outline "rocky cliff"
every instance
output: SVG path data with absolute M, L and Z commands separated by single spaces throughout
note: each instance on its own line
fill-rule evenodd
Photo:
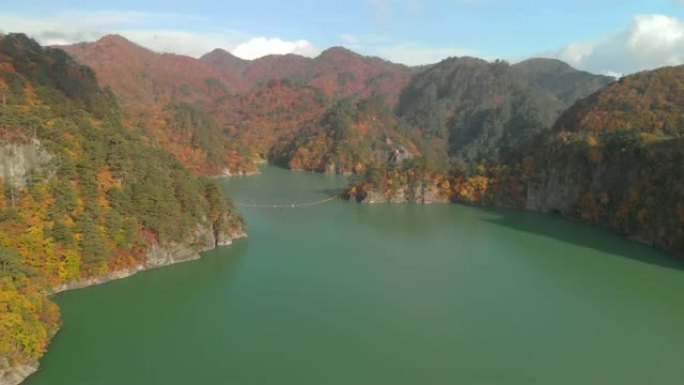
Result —
M 20 190 L 26 186 L 26 179 L 31 172 L 36 170 L 45 165 L 54 157 L 43 148 L 38 140 L 34 140 L 30 143 L 10 143 L 0 144 L 0 180 L 6 181 L 13 189 Z

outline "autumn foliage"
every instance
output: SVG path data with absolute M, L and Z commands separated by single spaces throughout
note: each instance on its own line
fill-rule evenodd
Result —
M 21 151 L 29 150 L 47 154 L 44 162 L 26 163 L 22 174 L 0 179 L 0 326 L 0 356 L 15 364 L 39 357 L 59 324 L 58 309 L 45 297 L 52 287 L 93 276 L 97 276 L 145 263 L 147 249 L 154 243 L 184 242 L 189 239 L 200 224 L 211 226 L 219 222 L 218 218 L 230 217 L 233 221 L 222 226 L 242 226 L 239 216 L 231 214 L 230 204 L 221 197 L 214 182 L 196 176 L 168 152 L 133 127 L 126 126 L 113 95 L 99 87 L 91 70 L 75 63 L 64 51 L 43 48 L 23 35 L 8 35 L 0 38 L 0 147 Z M 174 128 L 181 132 L 185 125 L 210 125 L 191 109 L 180 106 L 173 112 L 187 119 Z M 209 141 L 213 139 L 193 135 L 195 141 Z

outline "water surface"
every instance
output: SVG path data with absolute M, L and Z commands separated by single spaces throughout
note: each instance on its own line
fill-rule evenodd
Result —
M 351 385 L 424 385 L 677 384 L 684 382 L 684 266 L 656 251 L 594 228 L 548 216 L 521 212 L 480 209 L 455 205 L 358 205 L 339 201 L 300 209 L 241 208 L 249 224 L 250 239 L 210 252 L 201 260 L 140 274 L 131 278 L 57 296 L 66 323 L 42 361 L 40 371 L 26 382 L 31 385 Z M 265 204 L 304 202 L 321 200 L 346 183 L 343 178 L 268 168 L 259 176 L 222 180 L 225 190 L 239 202 Z

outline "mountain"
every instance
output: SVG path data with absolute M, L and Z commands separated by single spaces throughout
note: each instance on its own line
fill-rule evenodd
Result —
M 565 112 L 559 119 L 556 125 L 557 130 L 575 131 L 610 132 L 621 130 L 631 130 L 663 136 L 680 136 L 684 131 L 684 117 L 681 112 L 681 107 L 684 103 L 684 82 L 681 77 L 684 69 L 680 67 L 667 67 L 622 78 L 599 92 L 579 102 Z
M 540 132 L 513 153 L 507 161 L 485 165 L 471 163 L 453 168 L 448 175 L 421 171 L 416 179 L 416 168 L 407 167 L 399 172 L 390 170 L 370 170 L 347 191 L 348 197 L 362 201 L 423 201 L 428 191 L 429 200 L 445 199 L 470 204 L 520 208 L 536 211 L 557 213 L 567 217 L 611 229 L 638 241 L 677 253 L 684 252 L 684 117 L 681 107 L 684 102 L 684 65 L 644 72 L 623 78 L 578 101 L 561 115 L 552 128 Z
M 397 113 L 411 125 L 418 127 L 425 136 L 440 139 L 447 144 L 448 154 L 453 160 L 469 162 L 497 162 L 503 160 L 519 146 L 540 132 L 549 129 L 561 111 L 570 106 L 576 96 L 585 96 L 595 91 L 607 82 L 606 78 L 577 71 L 560 62 L 537 59 L 512 66 L 502 61 L 489 62 L 479 59 L 464 57 L 447 59 L 415 75 L 401 95 Z M 550 81 L 555 76 L 562 80 Z
M 186 56 L 171 54 L 160 54 L 135 44 L 118 35 L 108 35 L 93 43 L 81 43 L 73 45 L 55 47 L 64 50 L 81 62 L 91 67 L 97 75 L 99 82 L 106 87 L 110 87 L 119 99 L 123 108 L 139 112 L 148 112 L 171 103 L 210 101 L 214 97 L 222 95 L 229 84 L 225 84 L 212 67 L 199 60 Z M 210 84 L 213 77 L 219 84 Z
M 231 242 L 232 238 L 244 234 L 244 223 L 229 202 L 223 198 L 215 182 L 194 175 L 170 154 L 126 126 L 113 93 L 100 88 L 91 69 L 78 64 L 62 50 L 42 47 L 24 35 L 11 34 L 0 37 L 0 183 L 4 190 L 0 197 L 0 344 L 0 383 L 14 383 L 36 369 L 37 363 L 60 324 L 58 308 L 45 295 L 49 292 L 84 286 L 130 275 L 140 270 L 199 257 L 198 252 Z
M 286 80 L 294 84 L 313 87 L 321 90 L 329 97 L 344 97 L 354 94 L 363 94 L 367 96 L 372 92 L 384 94 L 392 104 L 396 102 L 401 89 L 406 85 L 412 71 L 406 66 L 389 62 L 376 57 L 365 57 L 342 47 L 334 47 L 324 51 L 317 58 L 308 58 L 292 54 L 282 55 L 270 55 L 251 61 L 240 60 L 224 50 L 215 50 L 200 59 L 222 73 L 237 73 L 253 87 L 264 84 L 272 80 Z
M 94 70 L 100 84 L 111 89 L 122 107 L 128 114 L 132 126 L 142 126 L 148 129 L 148 136 L 170 151 L 185 165 L 195 171 L 210 175 L 220 174 L 224 169 L 254 169 L 249 157 L 239 157 L 239 146 L 224 133 L 220 123 L 205 113 L 215 100 L 240 89 L 239 82 L 231 80 L 200 60 L 185 56 L 157 53 L 137 45 L 118 35 L 108 35 L 96 42 L 58 47 Z M 197 119 L 180 119 L 189 122 L 182 129 L 170 123 L 177 120 L 178 110 L 187 111 L 186 106 L 204 115 L 200 120 L 212 123 L 196 126 Z
M 513 69 L 539 87 L 550 91 L 568 107 L 577 101 L 591 94 L 597 90 L 615 81 L 614 77 L 597 75 L 575 69 L 566 63 L 556 59 L 534 58 L 512 65 Z
M 96 42 L 60 47 L 83 63 L 92 67 L 101 83 L 111 88 L 133 121 L 149 128 L 149 136 L 173 153 L 184 164 L 194 170 L 206 174 L 219 174 L 225 171 L 255 171 L 254 158 L 264 158 L 278 141 L 321 117 L 334 101 L 347 96 L 363 96 L 382 95 L 391 105 L 397 102 L 399 94 L 410 78 L 411 69 L 376 58 L 362 56 L 340 47 L 328 49 L 315 59 L 294 55 L 273 55 L 250 61 L 239 59 L 226 51 L 217 49 L 198 59 L 177 55 L 157 53 L 134 44 L 119 36 L 107 36 Z M 178 121 L 186 122 L 178 128 Z
M 270 157 L 272 161 L 292 169 L 304 169 L 322 172 L 335 172 L 347 174 L 363 172 L 370 167 L 376 164 L 392 163 L 397 164 L 423 154 L 416 144 L 420 142 L 410 128 L 402 124 L 394 115 L 383 99 L 379 97 L 361 98 L 349 97 L 342 99 L 326 110 L 325 114 L 274 147 L 271 151 Z
M 249 87 L 249 83 L 243 76 L 243 71 L 249 66 L 250 61 L 239 58 L 224 50 L 219 48 L 217 48 L 201 57 L 200 60 L 208 65 L 218 72 L 229 84 L 237 85 L 236 89 L 245 89 Z
M 245 93 L 229 96 L 218 100 L 208 111 L 217 121 L 224 122 L 225 132 L 241 144 L 243 149 L 253 156 L 263 159 L 267 159 L 272 148 L 285 138 L 303 129 L 305 125 L 321 117 L 331 102 L 322 90 L 309 86 L 295 84 L 291 81 L 286 79 L 277 80 L 271 79 L 264 84 L 257 86 Z
M 543 211 L 556 211 L 568 216 L 611 228 L 639 240 L 669 250 L 684 251 L 684 149 L 684 115 L 681 108 L 684 102 L 684 66 L 657 69 L 625 77 L 577 103 L 560 117 L 552 130 L 537 141 L 534 154 L 534 171 L 527 207 Z

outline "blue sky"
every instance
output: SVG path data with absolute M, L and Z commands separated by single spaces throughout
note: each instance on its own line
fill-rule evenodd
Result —
M 359 52 L 409 64 L 426 64 L 451 56 L 471 55 L 490 59 L 501 58 L 512 61 L 534 56 L 558 57 L 579 68 L 602 73 L 626 73 L 684 61 L 684 0 L 548 0 L 427 0 L 269 1 L 219 1 L 215 0 L 173 1 L 45 1 L 25 0 L 4 5 L 0 11 L 0 30 L 7 32 L 25 32 L 47 45 L 94 40 L 108 33 L 119 33 L 140 44 L 156 50 L 197 56 L 219 46 L 247 59 L 271 53 L 297 53 L 313 57 L 329 46 L 343 45 Z

